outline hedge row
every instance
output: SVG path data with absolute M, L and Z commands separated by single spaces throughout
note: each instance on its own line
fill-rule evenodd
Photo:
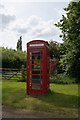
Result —
M 19 68 L 20 69 L 23 64 L 26 68 L 26 52 L 20 51 L 19 50 L 17 51 L 13 49 L 1 48 L 0 47 L 0 51 L 2 51 L 2 67 L 5 68 Z

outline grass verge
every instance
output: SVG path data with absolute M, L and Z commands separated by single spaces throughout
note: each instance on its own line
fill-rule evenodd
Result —
M 6 81 L 8 82 L 3 82 L 2 87 L 2 99 L 3 105 L 4 105 L 14 108 L 18 108 L 31 110 L 35 110 L 49 112 L 53 113 L 54 112 L 58 111 L 62 111 L 66 113 L 72 114 L 72 110 L 74 114 L 75 111 L 75 115 L 78 111 L 78 85 L 76 84 L 65 85 L 55 84 L 50 84 L 50 90 L 44 95 L 43 96 L 39 95 L 31 96 L 33 95 L 27 95 L 26 92 L 26 83 L 20 82 L 10 82 Z

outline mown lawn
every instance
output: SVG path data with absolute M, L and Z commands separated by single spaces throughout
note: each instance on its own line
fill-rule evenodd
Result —
M 62 111 L 66 113 L 73 114 L 78 112 L 78 85 L 76 84 L 65 85 L 55 84 L 50 84 L 50 89 L 46 94 L 41 96 L 37 95 L 33 96 L 34 95 L 27 95 L 26 92 L 26 83 L 22 82 L 10 82 L 6 81 L 8 82 L 3 82 L 2 85 L 2 99 L 3 105 L 4 105 L 14 108 L 18 108 L 32 110 L 36 110 L 40 111 L 51 112 Z

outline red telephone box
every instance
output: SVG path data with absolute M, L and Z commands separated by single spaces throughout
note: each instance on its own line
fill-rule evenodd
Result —
M 49 86 L 49 54 L 48 47 L 48 43 L 47 41 L 39 40 L 34 40 L 27 43 L 27 94 L 33 94 L 37 95 L 39 94 L 43 94 L 48 90 Z

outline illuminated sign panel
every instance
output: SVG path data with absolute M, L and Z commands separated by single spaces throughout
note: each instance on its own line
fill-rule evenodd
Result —
M 30 44 L 31 47 L 38 46 L 44 46 L 44 44 Z

